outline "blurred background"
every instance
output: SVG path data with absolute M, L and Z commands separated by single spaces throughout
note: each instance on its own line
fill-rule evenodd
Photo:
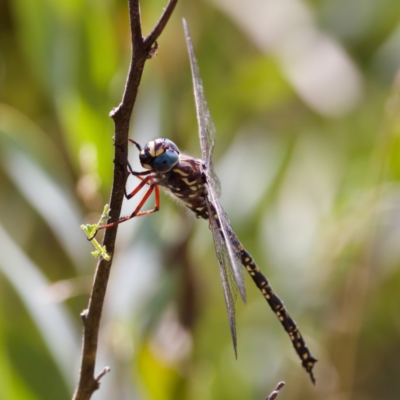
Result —
M 314 356 L 319 360 L 315 368 L 317 387 L 312 386 L 278 320 L 247 276 L 248 304 L 237 303 L 238 361 L 234 357 L 212 237 L 206 222 L 197 220 L 163 193 L 160 213 L 121 224 L 102 321 L 97 368 L 112 367 L 92 399 L 217 400 L 265 399 L 280 379 L 286 382 L 279 399 L 370 400 L 394 400 L 400 397 L 400 113 L 400 80 L 395 81 L 400 62 L 400 3 L 396 0 L 306 0 L 215 0 L 203 1 L 181 0 L 159 43 L 158 56 L 147 62 L 132 120 L 131 137 L 143 145 L 156 137 L 168 137 L 189 154 L 199 157 L 200 153 L 189 66 L 181 20 L 185 16 L 190 27 L 208 102 L 217 130 L 214 164 L 222 184 L 221 200 L 235 230 L 297 322 Z M 96 262 L 79 224 L 96 221 L 109 198 L 113 166 L 113 124 L 107 113 L 120 102 L 130 57 L 127 1 L 0 0 L 0 377 L 0 400 L 70 399 L 78 377 L 82 326 L 79 314 L 86 307 Z M 167 0 L 149 0 L 141 3 L 144 35 L 151 31 Z M 140 169 L 134 146 L 129 155 L 135 169 Z M 124 215 L 133 211 L 136 199 L 124 204 Z M 131 177 L 128 189 L 138 183 Z M 146 204 L 152 209 L 154 198 Z

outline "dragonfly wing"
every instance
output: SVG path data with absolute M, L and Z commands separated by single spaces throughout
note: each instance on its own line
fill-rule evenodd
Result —
M 200 75 L 198 66 L 186 21 L 183 19 L 186 40 L 191 67 L 197 118 L 199 129 L 199 135 L 202 153 L 202 158 L 206 165 L 210 181 L 217 195 L 219 196 L 221 192 L 221 188 L 219 180 L 214 170 L 211 158 L 213 152 L 216 129 L 212 119 L 205 96 L 202 82 Z
M 218 198 L 220 197 L 221 193 L 221 184 L 219 179 L 213 167 L 213 163 L 212 160 L 211 160 L 209 168 L 207 170 L 207 174 L 211 184 Z
M 205 97 L 201 78 L 200 77 L 199 70 L 187 24 L 184 18 L 183 23 L 190 62 L 192 74 L 196 111 L 199 129 L 199 133 L 202 153 L 202 158 L 208 168 L 210 167 L 212 154 L 214 146 L 215 129 Z
M 246 293 L 244 279 L 244 275 L 241 260 L 241 244 L 236 235 L 232 229 L 228 218 L 220 203 L 216 193 L 211 185 L 208 185 L 209 211 L 210 223 L 213 219 L 215 223 L 211 223 L 213 233 L 215 242 L 218 237 L 222 242 L 225 248 L 227 262 L 224 266 L 230 273 L 234 277 L 234 281 L 244 302 L 246 302 Z
M 214 171 L 211 159 L 214 147 L 215 131 L 215 127 L 205 97 L 202 81 L 200 77 L 198 66 L 186 21 L 183 20 L 184 29 L 191 67 L 195 101 L 202 155 L 202 159 L 204 163 L 208 186 L 208 199 L 207 203 L 211 228 L 213 233 L 214 243 L 219 264 L 225 299 L 229 317 L 230 327 L 236 355 L 236 334 L 235 311 L 235 303 L 238 289 L 244 301 L 246 301 L 246 297 L 243 271 L 241 267 L 240 256 L 240 243 L 232 230 L 228 219 L 219 202 L 218 196 L 220 192 L 220 183 Z M 237 246 L 233 246 L 236 242 Z
M 228 316 L 231 334 L 236 358 L 237 356 L 237 345 L 236 322 L 236 318 L 235 305 L 237 297 L 237 286 L 230 267 L 230 262 L 227 247 L 225 241 L 220 232 L 218 223 L 212 214 L 215 212 L 213 207 L 207 202 L 208 209 L 210 217 L 209 220 L 214 239 L 214 244 L 219 266 L 220 273 Z

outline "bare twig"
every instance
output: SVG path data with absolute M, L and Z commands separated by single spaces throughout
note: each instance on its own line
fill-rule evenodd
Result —
M 155 42 L 158 38 L 164 29 L 176 5 L 178 0 L 170 0 L 163 14 L 152 31 L 151 32 L 144 40 L 144 48 L 148 48 L 152 47 Z
M 282 381 L 278 383 L 278 384 L 272 393 L 268 396 L 266 400 L 275 400 L 279 393 L 281 388 L 285 385 L 285 382 Z
M 110 202 L 110 221 L 115 221 L 119 219 L 124 193 L 125 184 L 127 175 L 125 156 L 127 152 L 127 148 L 130 120 L 142 75 L 145 62 L 154 51 L 153 46 L 165 27 L 175 7 L 177 0 L 170 0 L 160 19 L 150 34 L 145 40 L 142 35 L 139 0 L 129 0 L 129 9 L 132 46 L 132 54 L 130 66 L 122 101 L 118 107 L 112 110 L 110 114 L 114 121 L 115 127 L 115 151 L 113 184 Z M 107 366 L 95 379 L 95 367 L 98 339 L 98 334 L 100 321 L 112 260 L 108 261 L 103 258 L 98 262 L 87 310 L 81 314 L 83 321 L 83 344 L 81 366 L 79 380 L 72 400 L 88 400 L 99 387 L 99 380 L 110 370 Z M 114 251 L 118 225 L 106 230 L 103 241 L 108 253 L 112 256 Z
M 102 372 L 95 378 L 95 379 L 98 383 L 102 377 L 107 374 L 111 370 L 110 367 L 106 366 L 107 367 L 104 367 Z

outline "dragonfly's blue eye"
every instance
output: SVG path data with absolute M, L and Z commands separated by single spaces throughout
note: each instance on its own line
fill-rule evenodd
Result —
M 152 170 L 160 173 L 167 172 L 173 168 L 177 164 L 179 160 L 179 150 L 177 146 L 171 141 L 167 139 L 162 138 L 156 139 L 146 144 L 144 148 L 141 151 L 139 156 L 141 164 L 144 168 Z
M 179 153 L 173 149 L 167 149 L 164 153 L 160 155 L 155 158 L 152 164 L 152 167 L 153 171 L 162 173 L 170 170 L 178 163 L 179 159 Z
M 179 152 L 179 150 L 176 144 L 170 140 L 168 139 L 163 139 L 164 141 L 164 146 L 168 148 L 169 149 L 176 151 L 178 154 Z

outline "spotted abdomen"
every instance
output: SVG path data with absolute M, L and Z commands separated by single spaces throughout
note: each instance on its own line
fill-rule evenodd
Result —
M 259 289 L 273 311 L 278 318 L 286 332 L 287 332 L 295 350 L 301 360 L 302 365 L 309 374 L 313 383 L 315 383 L 315 379 L 312 370 L 317 360 L 313 357 L 304 340 L 298 328 L 296 323 L 291 317 L 284 304 L 275 293 L 266 277 L 262 273 L 252 257 L 242 245 L 234 232 L 230 229 L 228 233 L 231 242 L 234 247 L 240 251 L 241 262 Z M 197 216 L 208 220 L 208 212 L 206 216 L 202 213 L 197 213 Z M 215 209 L 211 204 L 210 207 L 214 215 L 215 213 Z M 220 224 L 219 219 L 216 219 L 218 225 Z
M 312 370 L 317 360 L 313 357 L 306 344 L 298 328 L 296 323 L 290 316 L 282 301 L 280 299 L 275 293 L 266 277 L 261 272 L 251 256 L 245 249 L 242 249 L 241 254 L 241 258 L 242 264 L 246 269 L 261 292 L 271 308 L 278 318 L 285 330 L 288 334 L 296 352 L 302 361 L 302 365 L 309 374 L 314 384 L 315 380 Z

